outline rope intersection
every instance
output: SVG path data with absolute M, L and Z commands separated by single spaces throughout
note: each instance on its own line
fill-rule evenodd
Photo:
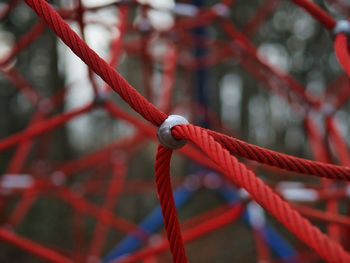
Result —
M 73 18 L 77 20 L 80 28 L 84 28 L 82 13 L 86 10 L 81 4 L 76 11 L 56 9 L 44 0 L 24 0 L 41 20 L 20 39 L 6 57 L 0 60 L 0 66 L 6 78 L 14 84 L 37 110 L 28 128 L 18 133 L 0 140 L 0 152 L 17 147 L 7 173 L 14 174 L 21 173 L 35 139 L 61 127 L 73 119 L 101 108 L 115 119 L 125 120 L 138 129 L 133 136 L 79 160 L 63 163 L 49 178 L 39 178 L 23 193 L 23 197 L 9 218 L 7 224 L 0 228 L 0 239 L 45 260 L 53 262 L 77 262 L 81 259 L 70 260 L 69 256 L 23 237 L 11 230 L 22 221 L 41 192 L 55 190 L 55 194 L 84 214 L 90 215 L 98 220 L 90 250 L 91 255 L 98 257 L 102 254 L 109 228 L 117 229 L 141 240 L 146 239 L 148 234 L 142 228 L 112 213 L 124 188 L 127 168 L 123 157 L 134 154 L 147 139 L 157 141 L 157 129 L 166 121 L 171 110 L 171 101 L 175 91 L 173 83 L 176 76 L 178 54 L 175 49 L 167 54 L 166 78 L 164 82 L 164 97 L 158 108 L 150 98 L 150 93 L 144 96 L 115 70 L 124 48 L 135 50 L 137 45 L 123 46 L 122 39 L 128 29 L 127 20 L 130 8 L 138 3 L 131 0 L 114 3 L 120 10 L 119 37 L 112 44 L 113 52 L 108 63 L 86 44 L 84 33 L 79 36 L 64 19 Z M 260 81 L 269 84 L 268 76 L 273 75 L 274 79 L 289 91 L 277 91 L 292 106 L 307 105 L 305 128 L 308 132 L 311 145 L 315 150 L 315 161 L 296 157 L 250 144 L 229 135 L 191 124 L 177 124 L 169 131 L 175 140 L 184 140 L 188 142 L 186 146 L 177 150 L 183 155 L 223 176 L 233 186 L 244 189 L 248 193 L 242 202 L 219 213 L 215 219 L 211 218 L 184 232 L 178 215 L 170 173 L 170 163 L 174 151 L 169 145 L 159 144 L 155 164 L 156 186 L 168 241 L 116 260 L 119 262 L 137 262 L 170 249 L 174 262 L 190 262 L 186 253 L 185 244 L 235 221 L 246 211 L 248 201 L 253 200 L 268 212 L 301 241 L 328 262 L 350 262 L 350 255 L 335 237 L 340 225 L 348 225 L 348 217 L 343 218 L 338 213 L 337 203 L 330 197 L 327 204 L 331 208 L 324 213 L 296 205 L 292 205 L 278 192 L 256 175 L 255 171 L 238 157 L 264 165 L 275 173 L 284 172 L 322 178 L 323 185 L 329 185 L 329 192 L 317 192 L 320 199 L 333 194 L 346 195 L 339 190 L 332 191 L 333 184 L 324 179 L 350 182 L 350 156 L 344 139 L 338 129 L 333 112 L 340 108 L 350 96 L 348 85 L 344 85 L 344 91 L 332 106 L 332 112 L 327 115 L 327 128 L 334 145 L 334 150 L 339 156 L 341 165 L 330 164 L 329 152 L 310 115 L 312 111 L 321 113 L 326 107 L 325 103 L 305 92 L 304 87 L 290 76 L 270 65 L 257 56 L 257 49 L 246 36 L 254 33 L 258 27 L 278 5 L 277 1 L 270 1 L 242 32 L 237 30 L 226 14 L 234 2 L 225 1 L 212 7 L 196 13 L 197 19 L 187 18 L 174 25 L 172 32 L 195 28 L 217 20 L 234 45 L 225 48 L 199 62 L 188 63 L 190 68 L 213 65 L 230 56 L 243 53 L 245 58 L 241 62 L 243 67 Z M 44 102 L 52 110 L 63 103 L 64 95 L 60 93 L 49 99 L 44 99 L 11 64 L 15 58 L 45 32 L 47 27 L 87 65 L 96 100 L 92 103 L 51 118 L 51 110 L 40 110 Z M 106 162 L 106 158 L 117 151 L 123 161 L 112 160 L 113 178 L 101 208 L 76 195 L 73 191 L 63 185 L 75 172 L 88 169 L 95 164 Z M 346 74 L 350 77 L 349 33 L 341 30 L 334 33 L 334 50 L 339 62 Z M 294 4 L 302 8 L 322 24 L 324 28 L 332 32 L 339 24 L 319 6 L 308 0 L 293 0 Z M 107 98 L 109 87 L 148 123 L 141 120 L 120 107 Z M 329 236 L 322 232 L 306 218 L 315 218 L 326 221 L 331 224 Z M 6 17 L 20 2 L 12 0 L 0 14 L 0 18 Z M 106 84 L 103 91 L 99 91 L 94 74 L 100 77 Z M 221 42 L 207 44 L 219 47 Z M 145 3 L 142 8 L 149 8 Z M 267 88 L 276 91 L 272 86 Z

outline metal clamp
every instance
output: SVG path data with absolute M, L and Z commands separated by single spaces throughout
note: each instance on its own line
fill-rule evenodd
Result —
M 350 21 L 346 20 L 338 20 L 332 32 L 333 34 L 333 36 L 337 36 L 339 34 L 344 34 L 348 36 L 350 36 Z
M 170 149 L 177 149 L 182 147 L 188 142 L 184 140 L 178 140 L 174 138 L 171 132 L 172 128 L 178 125 L 188 125 L 189 123 L 185 118 L 179 115 L 170 115 L 162 124 L 159 128 L 157 133 L 159 142 L 164 146 Z

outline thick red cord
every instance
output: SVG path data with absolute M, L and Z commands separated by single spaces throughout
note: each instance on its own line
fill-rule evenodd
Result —
M 350 180 L 350 168 L 308 160 L 280 153 L 244 142 L 232 137 L 218 133 L 214 131 L 206 130 L 210 135 L 225 148 L 233 154 L 255 161 L 290 171 L 300 173 L 312 175 L 331 179 L 344 180 Z
M 308 160 L 280 153 L 267 149 L 247 143 L 232 137 L 215 132 L 216 131 L 207 130 L 208 133 L 216 139 L 219 143 L 233 154 L 264 164 L 290 171 L 332 179 L 345 180 L 350 180 L 350 168 Z M 117 117 L 125 119 L 133 124 L 147 134 L 154 134 L 151 128 L 131 116 L 120 111 L 113 103 L 107 102 L 106 107 L 111 112 Z M 194 160 L 198 160 L 203 159 L 200 156 Z
M 242 164 L 225 149 L 207 132 L 201 128 L 191 125 L 173 127 L 173 135 L 178 139 L 183 139 L 191 141 L 205 153 L 220 167 L 224 170 L 227 178 L 233 183 L 243 188 L 250 194 L 253 199 L 273 215 L 279 221 L 302 241 L 317 252 L 321 257 L 329 262 L 339 263 L 344 262 L 350 262 L 350 255 L 337 243 L 330 239 L 317 228 L 304 218 L 285 201 L 278 195 L 251 171 Z
M 350 257 L 338 244 L 331 240 L 319 230 L 302 217 L 249 170 L 229 153 L 235 153 L 250 159 L 292 171 L 320 176 L 329 178 L 346 180 L 350 178 L 350 170 L 346 168 L 308 161 L 280 154 L 241 142 L 227 136 L 205 130 L 193 125 L 174 127 L 173 132 L 177 138 L 190 140 L 212 159 L 231 181 L 247 190 L 255 200 L 265 208 L 300 239 L 314 249 L 322 257 L 330 262 L 350 262 Z M 53 8 L 43 0 L 26 0 L 26 2 L 45 22 L 57 35 L 60 39 L 98 75 L 103 79 L 136 111 L 153 124 L 159 126 L 166 119 L 166 115 L 143 97 L 117 72 L 101 58 L 70 28 Z M 173 256 L 175 262 L 188 262 L 182 238 L 171 187 L 170 176 L 170 163 L 172 151 L 161 146 L 158 149 L 156 165 L 157 189 L 162 209 L 168 238 Z M 306 0 L 294 0 L 294 2 L 303 7 L 314 16 L 329 29 L 334 28 L 335 21 L 317 6 Z M 50 128 L 31 129 L 29 133 L 14 137 L 0 145 L 0 149 L 5 149 L 26 138 L 48 131 L 67 121 L 59 118 L 60 122 L 52 122 Z M 338 45 L 344 47 L 344 39 L 338 37 Z M 342 57 L 346 56 L 346 52 L 341 50 Z M 80 209 L 87 209 L 79 203 Z
M 172 150 L 166 148 L 160 145 L 158 149 L 155 168 L 156 172 L 156 177 L 157 191 L 161 206 L 166 230 L 171 252 L 173 256 L 173 261 L 176 263 L 184 263 L 188 262 L 188 261 L 182 237 L 174 199 L 172 189 L 170 175 L 170 163 L 172 154 Z
M 34 142 L 30 140 L 23 143 L 18 146 L 14 155 L 7 169 L 7 173 L 12 174 L 20 173 L 21 172 L 33 146 Z M 34 115 L 30 123 L 30 125 L 32 125 L 39 121 L 42 121 L 44 118 L 44 114 L 43 116 L 42 112 L 38 111 Z
M 145 118 L 158 126 L 164 121 L 166 115 L 159 110 L 145 99 L 133 88 L 127 83 L 121 75 L 120 75 L 92 50 L 79 38 L 53 9 L 45 2 L 41 0 L 26 0 L 27 4 L 35 10 L 39 16 L 43 18 L 50 28 L 55 31 L 58 36 L 88 65 L 109 84 L 138 112 Z M 328 178 L 350 180 L 350 169 L 328 165 L 313 165 L 311 161 L 305 161 L 306 166 L 302 168 L 303 160 L 296 158 L 292 159 L 280 158 L 274 161 L 272 157 L 264 160 L 270 165 L 279 164 L 281 168 L 303 173 L 316 175 L 321 174 L 321 176 Z M 225 147 L 230 146 L 229 141 L 226 136 L 220 136 L 221 143 L 226 142 Z M 262 153 L 257 156 L 261 161 L 265 158 Z M 250 153 L 251 158 L 255 153 Z M 280 153 L 279 157 L 284 156 Z M 233 150 L 233 147 L 227 149 Z
M 335 52 L 338 60 L 341 65 L 349 77 L 350 75 L 350 54 L 348 44 L 348 37 L 344 34 L 339 34 L 336 38 L 334 44 Z
M 166 118 L 166 115 L 148 101 L 135 89 L 112 67 L 107 63 L 81 39 L 60 16 L 49 4 L 42 0 L 26 0 L 25 2 L 44 20 L 48 27 L 52 29 L 61 40 L 98 75 L 118 93 L 133 109 L 154 125 L 159 126 L 163 123 Z

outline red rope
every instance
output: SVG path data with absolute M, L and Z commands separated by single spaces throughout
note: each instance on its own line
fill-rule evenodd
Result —
M 48 132 L 53 130 L 63 125 L 75 117 L 76 117 L 93 109 L 94 105 L 89 103 L 88 105 L 73 111 L 53 118 L 48 120 L 38 122 L 29 127 L 28 129 L 22 132 L 9 137 L 0 141 L 0 152 L 8 149 L 17 145 L 18 143 L 26 141 L 30 139 Z
M 45 24 L 41 22 L 37 24 L 27 33 L 18 41 L 11 51 L 4 59 L 0 60 L 0 67 L 6 66 L 7 64 L 11 62 L 11 60 L 15 58 L 19 53 L 25 49 L 35 41 L 42 35 L 46 28 Z
M 271 65 L 263 59 L 258 56 L 258 50 L 248 38 L 243 34 L 237 30 L 230 20 L 224 20 L 221 24 L 225 32 L 242 50 L 243 56 L 241 54 L 242 60 L 242 64 L 252 75 L 257 77 L 261 81 L 263 81 L 261 74 L 263 72 L 269 73 L 269 77 L 272 76 L 281 83 L 278 85 L 278 89 L 288 87 L 288 93 L 293 90 L 293 94 L 299 98 L 302 102 L 308 104 L 312 107 L 316 109 L 319 107 L 320 101 L 307 93 L 305 87 L 302 85 L 290 75 L 280 69 L 275 67 Z M 265 79 L 266 86 L 273 89 L 271 85 L 271 80 Z M 254 66 L 249 68 L 247 64 L 250 59 L 254 62 Z M 285 97 L 290 95 L 284 94 Z M 283 94 L 286 92 L 280 92 Z
M 156 126 L 160 126 L 166 118 L 166 115 L 148 101 L 135 89 L 112 67 L 107 63 L 81 39 L 59 15 L 49 4 L 42 0 L 26 0 L 25 2 L 44 20 L 48 27 L 52 29 L 61 40 L 98 75 L 116 91 L 132 108 L 146 119 Z
M 175 203 L 172 191 L 170 176 L 170 163 L 172 154 L 172 150 L 166 148 L 160 145 L 158 149 L 155 168 L 156 172 L 156 177 L 157 191 L 161 206 L 164 220 L 164 224 L 166 229 L 167 235 L 169 241 L 170 247 L 173 257 L 173 261 L 176 263 L 183 263 L 188 262 L 181 233 L 181 231 L 176 209 Z
M 344 34 L 339 34 L 336 38 L 334 44 L 335 52 L 339 62 L 349 77 L 350 75 L 350 54 L 348 44 L 348 39 L 346 35 Z
M 208 130 L 208 133 L 212 136 L 224 147 L 232 153 L 248 159 L 256 161 L 263 164 L 269 165 L 290 171 L 295 172 L 333 179 L 342 180 L 350 180 L 350 168 L 308 160 L 280 153 L 244 142 L 232 137 Z M 115 104 L 107 102 L 106 106 L 108 110 L 115 114 L 116 117 L 125 118 L 147 134 L 154 134 L 151 128 L 129 115 L 124 114 L 113 105 Z M 203 159 L 200 156 L 197 160 Z
M 16 151 L 7 169 L 7 173 L 12 174 L 20 173 L 23 168 L 26 161 L 29 155 L 31 150 L 34 143 L 34 141 L 30 140 L 26 142 L 21 144 L 17 147 Z M 41 121 L 44 119 L 44 115 L 40 112 L 37 112 L 33 117 L 30 123 L 30 125 L 32 125 L 39 121 Z
M 208 133 L 218 142 L 231 153 L 257 162 L 276 167 L 289 171 L 317 176 L 331 179 L 344 180 L 350 180 L 350 168 L 308 160 L 273 151 L 241 141 L 232 137 L 218 133 L 214 131 L 207 130 Z
M 186 244 L 193 241 L 200 237 L 213 232 L 230 224 L 239 219 L 245 210 L 245 206 L 241 204 L 238 204 L 233 207 L 215 216 L 199 222 L 191 228 L 184 231 L 183 234 L 183 239 Z M 132 263 L 139 262 L 148 258 L 151 256 L 159 254 L 165 252 L 169 247 L 168 242 L 163 242 L 153 247 L 153 246 L 141 251 L 134 254 L 124 259 L 120 259 L 120 263 Z
M 124 186 L 126 173 L 127 173 L 124 161 L 122 160 L 114 160 L 113 167 L 113 177 L 109 186 L 107 190 L 105 199 L 103 207 L 106 211 L 111 211 L 112 213 L 116 206 L 119 196 L 123 190 Z M 103 250 L 106 241 L 108 236 L 108 226 L 99 221 L 96 227 L 93 238 L 90 246 L 89 257 L 94 258 L 99 258 Z
M 278 153 L 245 143 L 225 135 L 203 129 L 192 125 L 178 126 L 173 129 L 174 136 L 179 139 L 186 139 L 191 141 L 209 157 L 227 177 L 231 182 L 247 190 L 256 201 L 266 209 L 302 241 L 312 248 L 323 258 L 330 262 L 350 262 L 350 257 L 340 245 L 330 239 L 317 228 L 313 226 L 289 205 L 276 194 L 231 154 L 236 154 L 252 160 L 291 171 L 335 179 L 350 180 L 350 169 L 332 165 L 310 161 Z M 166 118 L 166 114 L 161 111 L 148 101 L 137 91 L 117 72 L 92 50 L 69 26 L 49 4 L 42 0 L 24 0 L 28 4 L 72 51 L 79 57 L 135 110 L 154 125 L 159 126 Z M 159 145 L 156 162 L 156 177 L 157 189 L 162 209 L 166 231 L 174 261 L 179 262 L 188 262 L 184 246 L 172 191 L 170 176 L 170 164 L 172 151 Z M 33 126 L 25 132 L 11 137 L 4 141 L 0 141 L 0 150 L 6 149 L 20 142 L 49 131 L 60 126 L 76 115 L 90 110 L 93 106 L 89 106 L 80 111 L 55 118 L 43 124 Z M 100 214 L 100 210 L 67 191 L 61 190 L 60 195 L 83 212 L 92 214 L 102 221 L 133 228 L 124 221 L 119 221 L 109 214 Z M 335 21 L 323 10 L 308 0 L 294 0 L 294 2 L 304 8 L 330 30 L 334 27 Z M 347 45 L 347 38 L 341 34 L 336 40 L 335 46 L 338 57 L 345 70 L 350 73 L 350 58 Z M 282 76 L 280 77 L 306 101 L 310 101 L 301 86 L 289 77 Z M 256 57 L 256 50 L 241 35 L 239 42 L 252 57 Z M 240 36 L 226 21 L 223 25 L 227 32 L 233 39 Z M 118 115 L 119 113 L 107 103 L 106 108 L 112 114 Z M 271 69 L 267 71 L 281 76 L 278 70 Z M 150 133 L 154 133 L 147 128 Z
M 205 153 L 220 167 L 224 170 L 227 178 L 233 183 L 243 188 L 251 195 L 253 199 L 273 215 L 279 221 L 302 241 L 313 249 L 324 259 L 330 262 L 350 262 L 350 255 L 337 243 L 330 239 L 317 228 L 304 218 L 297 212 L 285 201 L 275 193 L 260 179 L 251 171 L 249 170 L 235 158 L 225 149 L 211 136 L 204 129 L 191 125 L 177 126 L 173 128 L 173 135 L 178 139 L 185 139 L 191 141 Z M 166 162 L 167 158 L 162 160 Z

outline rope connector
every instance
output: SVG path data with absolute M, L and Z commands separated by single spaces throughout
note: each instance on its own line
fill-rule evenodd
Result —
M 182 125 L 188 125 L 189 123 L 185 118 L 179 115 L 170 115 L 162 124 L 159 128 L 157 133 L 159 142 L 164 146 L 167 148 L 172 149 L 177 149 L 182 147 L 188 142 L 185 140 L 178 140 L 174 138 L 171 131 L 175 126 Z
M 346 20 L 338 20 L 332 32 L 334 37 L 335 37 L 340 34 L 344 34 L 350 37 L 350 21 Z

